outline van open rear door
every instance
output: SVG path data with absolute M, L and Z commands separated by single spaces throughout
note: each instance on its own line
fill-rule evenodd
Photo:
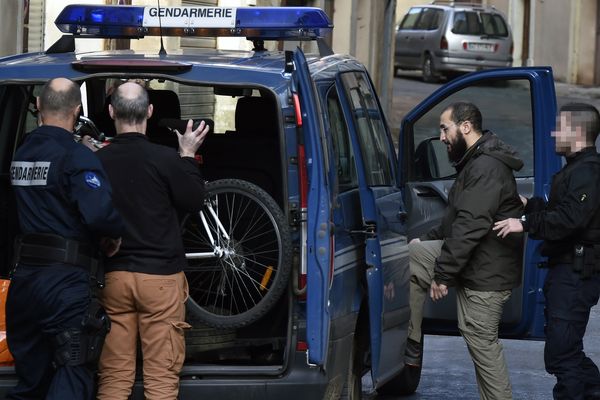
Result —
M 302 111 L 302 130 L 301 134 L 306 155 L 306 163 L 308 184 L 307 197 L 307 234 L 306 238 L 307 292 L 307 325 L 308 359 L 309 363 L 324 366 L 327 356 L 326 351 L 329 338 L 330 317 L 328 301 L 329 295 L 330 276 L 333 260 L 332 256 L 333 236 L 331 228 L 330 201 L 329 188 L 327 184 L 327 169 L 321 144 L 321 136 L 323 131 L 318 118 L 317 98 L 314 83 L 311 77 L 306 60 L 302 50 L 298 48 L 294 53 L 293 59 L 295 67 L 293 75 L 294 83 L 299 93 L 300 107 Z

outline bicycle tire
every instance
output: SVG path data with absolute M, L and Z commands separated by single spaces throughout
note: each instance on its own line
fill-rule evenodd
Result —
M 208 216 L 207 205 L 210 201 L 231 240 L 219 243 L 225 251 L 221 256 L 207 259 L 191 259 L 191 253 L 210 252 L 212 248 L 199 214 L 189 214 L 183 221 L 183 236 L 188 264 L 184 271 L 188 280 L 190 291 L 188 311 L 206 324 L 216 328 L 241 328 L 261 318 L 276 304 L 288 285 L 291 268 L 292 249 L 289 228 L 283 213 L 273 198 L 261 188 L 249 182 L 236 179 L 224 179 L 206 183 L 207 195 L 203 209 Z M 216 224 L 208 217 L 209 229 L 214 239 L 218 236 Z

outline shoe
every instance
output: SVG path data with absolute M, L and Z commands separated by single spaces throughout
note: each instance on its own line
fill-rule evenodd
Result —
M 421 367 L 422 363 L 422 353 L 423 349 L 422 344 L 413 340 L 409 338 L 407 341 L 405 353 L 405 364 L 414 367 Z

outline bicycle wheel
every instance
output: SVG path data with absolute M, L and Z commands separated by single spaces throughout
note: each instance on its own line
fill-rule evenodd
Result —
M 291 269 L 291 244 L 288 224 L 276 202 L 261 188 L 246 181 L 234 179 L 224 179 L 208 183 L 205 205 L 200 213 L 188 215 L 183 224 L 183 237 L 188 263 L 185 273 L 188 280 L 190 298 L 188 302 L 189 311 L 210 326 L 221 328 L 237 328 L 252 323 L 269 311 L 286 289 Z M 218 218 L 228 237 L 219 233 L 219 228 L 214 215 Z M 208 206 L 212 206 L 213 214 Z M 201 212 L 205 217 L 203 222 Z

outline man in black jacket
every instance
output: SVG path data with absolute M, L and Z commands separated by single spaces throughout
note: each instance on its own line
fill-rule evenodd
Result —
M 527 203 L 525 214 L 521 219 L 512 218 L 497 222 L 494 227 L 502 238 L 510 233 L 527 231 L 532 238 L 544 240 L 541 249 L 541 254 L 548 257 L 549 270 L 544 287 L 546 302 L 546 343 L 544 353 L 546 370 L 558 378 L 553 390 L 554 398 L 579 400 L 600 399 L 600 374 L 596 365 L 583 351 L 583 340 L 591 309 L 598 301 L 600 294 L 600 160 L 594 144 L 600 128 L 600 116 L 595 107 L 587 104 L 573 103 L 562 106 L 557 123 L 557 129 L 551 135 L 555 137 L 557 153 L 565 156 L 567 163 L 553 178 L 550 195 L 547 204 L 540 198 L 530 199 Z
M 178 134 L 180 155 L 173 149 L 149 142 L 145 134 L 148 119 L 152 115 L 153 107 L 149 102 L 146 90 L 136 83 L 128 82 L 118 87 L 112 95 L 109 113 L 115 121 L 117 136 L 115 140 L 97 153 L 106 170 L 113 187 L 115 204 L 125 221 L 126 229 L 119 252 L 106 263 L 106 285 L 102 298 L 103 303 L 112 320 L 112 328 L 106 340 L 100 362 L 98 399 L 128 399 L 135 378 L 136 342 L 139 333 L 143 358 L 145 399 L 177 399 L 180 373 L 185 356 L 184 330 L 190 326 L 185 322 L 185 304 L 188 288 L 183 269 L 186 264 L 177 211 L 194 212 L 201 208 L 204 195 L 204 182 L 194 157 L 196 151 L 203 141 L 209 129 L 203 122 L 194 132 L 190 120 L 184 135 Z
M 474 104 L 459 101 L 445 109 L 440 118 L 440 140 L 446 144 L 449 158 L 453 162 L 458 174 L 448 196 L 448 206 L 440 225 L 419 239 L 413 239 L 409 245 L 411 276 L 410 295 L 411 313 L 406 358 L 407 365 L 420 365 L 421 351 L 421 327 L 423 306 L 428 288 L 433 301 L 437 301 L 447 295 L 449 286 L 457 286 L 458 327 L 465 340 L 474 363 L 479 391 L 481 399 L 513 399 L 506 363 L 498 337 L 498 329 L 504 303 L 510 298 L 511 289 L 519 285 L 522 266 L 522 235 L 513 235 L 505 239 L 498 238 L 491 229 L 492 222 L 509 217 L 518 217 L 523 211 L 513 173 L 524 165 L 516 156 L 514 151 L 489 131 L 481 132 L 482 115 Z

